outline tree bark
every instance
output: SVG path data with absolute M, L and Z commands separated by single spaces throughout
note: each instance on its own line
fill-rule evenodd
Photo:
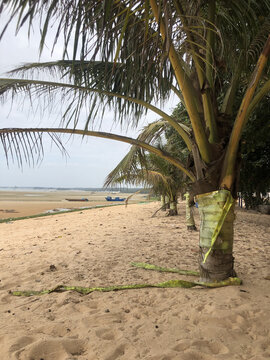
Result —
M 174 200 L 170 202 L 170 207 L 168 212 L 168 216 L 174 216 L 178 215 L 177 205 L 177 201 Z
M 170 209 L 170 201 L 169 196 L 166 195 L 165 198 L 165 207 L 166 211 L 168 209 Z
M 221 281 L 235 276 L 233 250 L 233 228 L 235 216 L 234 211 L 234 206 L 235 202 L 228 190 L 220 190 L 209 193 L 203 194 L 197 196 L 198 205 L 201 222 L 200 231 L 199 257 L 200 275 L 200 280 L 206 282 Z
M 190 205 L 190 195 L 188 192 L 184 195 L 186 199 L 186 221 L 187 229 L 192 231 L 193 230 L 197 230 L 196 227 L 194 219 L 193 211 L 193 207 L 191 206 Z
M 161 205 L 162 209 L 160 210 L 165 211 L 166 210 L 165 203 L 165 195 L 161 195 Z

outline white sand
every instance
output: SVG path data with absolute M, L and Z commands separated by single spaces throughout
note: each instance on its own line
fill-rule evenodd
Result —
M 167 219 L 162 212 L 156 218 L 151 218 L 159 203 L 144 204 L 97 209 L 0 224 L 1 243 L 0 248 L 1 267 L 0 298 L 0 358 L 4 360 L 14 359 L 25 360 L 131 360 L 135 359 L 158 360 L 213 360 L 226 359 L 261 360 L 270 358 L 270 280 L 269 258 L 270 253 L 269 216 L 243 212 L 237 214 L 235 237 L 235 267 L 238 275 L 245 283 L 241 286 L 208 290 L 200 288 L 186 289 L 146 289 L 101 293 L 96 292 L 85 296 L 73 292 L 53 293 L 41 296 L 13 297 L 8 290 L 48 289 L 58 284 L 86 286 L 103 286 L 119 284 L 152 283 L 183 277 L 176 274 L 159 273 L 131 267 L 130 261 L 148 262 L 162 266 L 197 269 L 198 232 L 187 232 L 185 225 L 184 203 L 179 206 L 180 216 Z M 50 271 L 50 265 L 55 265 L 56 271 Z

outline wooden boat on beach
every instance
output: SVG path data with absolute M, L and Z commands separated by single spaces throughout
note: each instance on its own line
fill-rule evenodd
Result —
M 69 198 L 71 199 L 64 199 L 68 201 L 74 201 L 81 202 L 84 201 L 82 202 L 90 201 L 86 198 L 77 199 L 73 199 Z
M 104 198 L 108 201 L 124 201 L 125 199 L 126 198 L 121 198 L 117 197 L 113 198 L 110 196 L 108 196 Z

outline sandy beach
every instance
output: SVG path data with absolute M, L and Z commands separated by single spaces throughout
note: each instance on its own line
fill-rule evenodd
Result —
M 135 359 L 156 360 L 261 360 L 270 358 L 270 237 L 269 232 L 270 216 L 238 210 L 235 229 L 235 267 L 237 274 L 243 281 L 244 285 L 210 290 L 198 287 L 190 289 L 158 289 L 154 288 L 116 291 L 104 293 L 94 292 L 86 296 L 72 291 L 27 297 L 17 297 L 10 294 L 10 290 L 49 289 L 61 284 L 93 287 L 126 284 L 155 283 L 172 279 L 188 279 L 176 274 L 161 273 L 132 267 L 131 262 L 135 261 L 190 270 L 197 269 L 198 232 L 187 232 L 185 224 L 184 202 L 179 204 L 179 216 L 168 218 L 160 211 L 156 217 L 151 217 L 160 205 L 156 202 L 94 209 L 0 224 L 1 243 L 0 248 L 1 267 L 0 288 L 0 338 L 1 350 L 0 359 L 7 360 L 131 360 Z M 198 212 L 195 221 L 199 225 Z
M 132 193 L 113 193 L 109 191 L 97 191 L 69 190 L 48 190 L 44 191 L 36 190 L 25 190 L 19 190 L 0 191 L 0 220 L 3 219 L 14 218 L 35 215 L 50 212 L 55 212 L 65 210 L 70 210 L 74 209 L 108 205 L 117 204 L 117 202 L 113 203 L 105 201 L 106 196 L 125 198 L 129 197 Z M 128 202 L 129 204 L 145 201 L 147 195 L 138 193 L 133 195 Z M 86 199 L 89 201 L 69 201 L 66 199 Z

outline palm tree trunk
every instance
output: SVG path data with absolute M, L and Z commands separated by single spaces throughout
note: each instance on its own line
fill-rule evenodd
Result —
M 161 196 L 161 208 L 162 206 L 161 210 L 164 211 L 166 210 L 165 205 L 166 201 L 165 203 L 165 196 L 163 193 Z
M 186 221 L 187 229 L 190 230 L 196 230 L 196 227 L 194 219 L 193 211 L 193 207 L 191 206 L 190 205 L 190 195 L 188 192 L 184 195 L 186 199 Z
M 175 216 L 178 215 L 177 205 L 177 201 L 174 199 L 170 201 L 169 215 L 171 216 Z
M 170 209 L 170 200 L 169 196 L 166 195 L 165 198 L 165 209 L 168 209 L 166 210 Z
M 209 193 L 198 195 L 197 198 L 201 221 L 200 232 L 199 256 L 200 270 L 200 280 L 208 282 L 221 281 L 235 276 L 234 268 L 233 247 L 233 228 L 235 216 L 234 211 L 234 205 L 235 201 L 232 197 L 230 192 L 226 190 L 220 190 Z

